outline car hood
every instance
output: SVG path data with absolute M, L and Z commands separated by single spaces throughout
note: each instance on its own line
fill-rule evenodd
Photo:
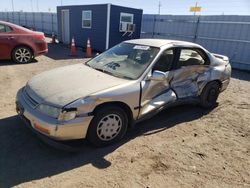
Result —
M 67 66 L 55 69 L 39 74 L 35 76 L 28 82 L 26 86 L 26 90 L 32 98 L 40 103 L 43 102 L 51 103 L 58 106 L 64 106 L 77 99 L 85 97 L 92 94 L 124 83 L 129 82 L 129 80 L 118 78 L 96 70 L 83 64 L 78 64 L 76 65 Z

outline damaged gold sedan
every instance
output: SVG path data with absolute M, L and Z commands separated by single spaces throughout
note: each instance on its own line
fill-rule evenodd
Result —
M 208 108 L 213 107 L 216 103 L 219 93 L 225 90 L 228 86 L 231 74 L 231 67 L 229 63 L 229 59 L 225 56 L 210 53 L 205 49 L 199 45 L 192 43 L 180 41 L 153 39 L 137 39 L 123 42 L 87 62 L 86 64 L 81 64 L 68 66 L 48 71 L 35 76 L 29 81 L 26 86 L 20 89 L 17 94 L 16 101 L 18 114 L 25 119 L 33 129 L 45 136 L 57 140 L 68 140 L 86 138 L 96 146 L 104 146 L 119 141 L 125 134 L 129 126 L 143 119 L 151 117 L 164 108 L 175 105 L 186 103 L 198 103 L 202 106 Z

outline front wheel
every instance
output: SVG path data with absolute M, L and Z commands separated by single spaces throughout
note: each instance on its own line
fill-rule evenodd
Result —
M 115 106 L 106 106 L 96 111 L 94 117 L 91 122 L 88 131 L 87 135 L 87 139 L 94 145 L 98 147 L 100 147 L 112 144 L 122 139 L 125 134 L 127 130 L 128 124 L 128 120 L 127 115 L 122 108 Z
M 208 83 L 203 90 L 200 97 L 201 101 L 201 106 L 205 108 L 211 108 L 215 106 L 216 104 L 216 102 L 220 92 L 220 86 L 218 82 L 214 81 L 209 83 Z
M 33 57 L 33 55 L 31 49 L 25 46 L 20 46 L 16 48 L 15 48 L 12 53 L 12 57 L 13 61 L 15 61 L 17 63 L 30 63 L 32 61 Z

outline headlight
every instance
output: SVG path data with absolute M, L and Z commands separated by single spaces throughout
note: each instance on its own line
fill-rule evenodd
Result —
M 66 109 L 59 115 L 58 120 L 63 121 L 68 121 L 74 119 L 75 119 L 75 118 L 77 114 L 77 112 L 75 108 L 71 108 L 73 109 Z
M 43 104 L 41 104 L 38 106 L 38 110 L 44 114 L 50 117 L 57 118 L 58 118 L 59 114 L 60 114 L 61 110 L 62 109 L 51 106 Z

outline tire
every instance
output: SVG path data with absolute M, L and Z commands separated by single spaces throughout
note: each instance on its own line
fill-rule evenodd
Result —
M 16 62 L 17 63 L 29 63 L 31 62 L 33 58 L 33 54 L 31 49 L 25 46 L 20 46 L 18 47 L 17 47 L 13 50 L 12 55 L 12 60 Z
M 212 81 L 214 82 L 209 82 L 205 87 L 202 92 L 200 97 L 201 101 L 201 106 L 205 108 L 211 108 L 215 106 L 220 92 L 220 86 L 218 82 L 216 81 Z
M 92 144 L 97 147 L 101 147 L 109 145 L 117 142 L 121 140 L 124 136 L 127 130 L 128 124 L 128 119 L 127 115 L 123 109 L 117 106 L 104 106 L 95 112 L 94 117 L 92 120 L 88 129 L 87 136 L 88 141 Z

